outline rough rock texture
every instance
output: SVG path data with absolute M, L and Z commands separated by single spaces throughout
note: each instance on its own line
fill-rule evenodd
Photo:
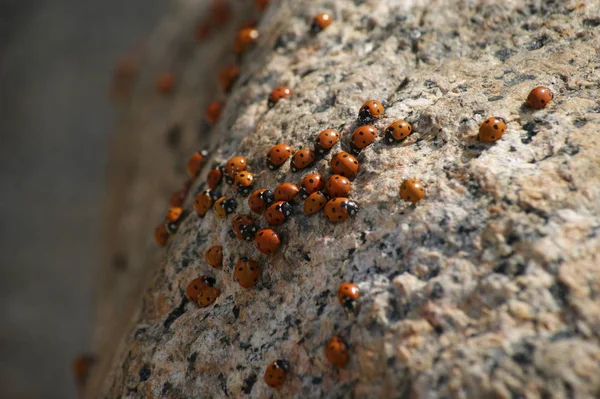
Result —
M 410 397 L 423 398 L 472 397 L 583 398 L 600 396 L 600 88 L 600 1 L 309 1 L 283 0 L 272 5 L 259 26 L 262 35 L 258 47 L 244 57 L 241 77 L 228 101 L 223 118 L 206 140 L 215 151 L 210 162 L 221 162 L 236 153 L 247 156 L 258 187 L 273 188 L 282 181 L 298 182 L 305 173 L 318 172 L 328 177 L 330 155 L 304 172 L 292 174 L 287 166 L 274 173 L 264 168 L 264 155 L 275 142 L 285 142 L 296 148 L 309 146 L 316 133 L 328 127 L 343 131 L 342 148 L 347 147 L 360 105 L 369 98 L 379 99 L 386 107 L 386 116 L 375 124 L 381 131 L 393 120 L 403 118 L 412 123 L 415 131 L 402 145 L 387 146 L 380 140 L 360 154 L 361 168 L 350 195 L 361 207 L 355 219 L 333 225 L 321 214 L 308 217 L 298 214 L 279 229 L 285 240 L 280 252 L 270 258 L 229 236 L 230 220 L 219 220 L 212 211 L 203 220 L 191 212 L 168 247 L 163 261 L 145 265 L 155 273 L 138 308 L 139 312 L 98 392 L 107 397 Z M 186 283 L 201 274 L 215 275 L 222 294 L 211 308 L 199 309 L 183 299 Z M 245 291 L 232 280 L 232 267 L 240 256 L 256 257 L 265 269 L 258 287 Z M 345 370 L 334 369 L 323 357 L 324 344 L 332 334 L 339 334 L 350 344 L 351 360 Z M 503 138 L 492 146 L 479 143 L 474 136 L 485 117 L 497 115 L 506 118 L 509 127 Z M 337 304 L 336 291 L 341 281 L 354 281 L 361 289 L 360 313 L 351 317 Z M 261 379 L 266 365 L 281 357 L 291 363 L 290 377 L 281 389 L 271 389 Z M 414 176 L 426 184 L 427 198 L 412 206 L 397 197 L 400 182 Z M 533 112 L 522 105 L 529 91 L 538 84 L 550 87 L 556 95 L 549 108 Z M 307 25 L 314 13 L 330 10 L 337 21 L 317 37 L 309 34 Z M 283 84 L 293 88 L 295 95 L 268 111 L 265 98 L 273 87 Z M 224 268 L 215 272 L 202 260 L 205 250 L 218 243 L 224 247 Z M 149 233 L 131 245 L 132 251 L 145 251 L 151 240 Z M 238 212 L 248 213 L 247 202 L 225 185 L 224 192 L 238 198 Z M 154 154 L 146 151 L 139 162 L 152 164 Z M 189 59 L 189 71 L 201 65 L 201 60 Z M 179 114 L 156 116 L 174 122 Z M 206 169 L 191 192 L 203 185 Z M 150 172 L 141 171 L 146 182 L 151 181 Z M 149 214 L 147 205 L 134 212 Z M 157 221 L 165 210 L 154 209 Z

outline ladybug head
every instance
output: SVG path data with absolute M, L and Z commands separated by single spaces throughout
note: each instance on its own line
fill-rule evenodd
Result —
M 273 365 L 275 368 L 279 368 L 287 372 L 289 368 L 289 364 L 286 360 L 280 359 L 276 361 L 275 361 Z
M 344 203 L 342 206 L 346 205 L 345 206 L 349 215 L 352 216 L 356 215 L 356 214 L 358 211 L 358 205 L 353 201 L 349 200 L 345 202 Z
M 214 278 L 207 276 L 202 276 L 201 279 L 205 284 L 211 287 L 212 287 L 216 284 L 216 280 Z

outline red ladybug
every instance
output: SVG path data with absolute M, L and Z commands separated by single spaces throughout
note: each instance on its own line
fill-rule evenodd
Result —
M 201 289 L 196 299 L 198 306 L 203 308 L 212 305 L 216 300 L 220 294 L 220 290 L 215 287 L 206 287 Z
M 538 86 L 532 90 L 528 96 L 527 101 L 528 106 L 535 109 L 541 109 L 545 107 L 548 103 L 552 101 L 553 97 L 553 93 L 548 87 Z
M 235 53 L 239 55 L 245 52 L 259 37 L 259 31 L 252 27 L 247 27 L 239 30 L 234 44 L 234 49 Z
M 269 224 L 274 225 L 279 225 L 284 223 L 288 218 L 291 214 L 291 208 L 290 204 L 284 201 L 278 201 L 271 205 L 265 212 L 265 218 Z
M 379 101 L 375 100 L 369 100 L 363 104 L 359 111 L 359 115 L 358 116 L 360 120 L 365 122 L 372 121 L 384 115 L 384 107 Z
M 252 193 L 252 194 L 248 199 L 248 204 L 251 211 L 258 214 L 262 214 L 266 208 L 272 204 L 275 200 L 273 192 L 267 189 L 259 189 Z
M 356 158 L 350 154 L 346 152 L 340 152 L 331 158 L 330 165 L 334 173 L 345 177 L 349 179 L 353 179 L 358 172 L 359 164 Z
M 187 166 L 187 170 L 190 176 L 194 178 L 197 177 L 201 169 L 205 162 L 208 154 L 206 150 L 196 152 L 192 155 L 188 161 Z
M 347 198 L 339 197 L 340 198 L 335 198 L 328 201 L 325 207 L 325 214 L 330 222 L 340 222 L 346 220 L 350 216 L 354 216 L 358 212 L 358 208 L 357 204 L 353 201 Z
M 254 219 L 249 215 L 245 214 L 235 216 L 232 220 L 232 230 L 235 236 L 240 240 L 244 240 L 244 236 L 243 236 L 242 232 L 245 227 L 250 225 L 254 223 Z
M 225 92 L 229 92 L 229 91 L 237 79 L 239 75 L 239 68 L 236 64 L 232 66 L 226 67 L 222 69 L 219 75 L 219 81 L 221 86 Z
M 170 235 L 164 223 L 162 223 L 156 227 L 154 231 L 154 237 L 156 242 L 159 247 L 165 247 L 167 243 L 170 236 Z
M 222 251 L 222 246 L 213 246 L 209 248 L 205 254 L 205 260 L 207 264 L 214 268 L 220 268 L 222 265 L 223 256 Z
M 182 207 L 184 202 L 187 195 L 187 191 L 186 189 L 182 189 L 182 190 L 177 191 L 172 194 L 169 201 L 169 205 L 173 207 Z
M 336 130 L 332 129 L 327 129 L 320 132 L 315 141 L 314 148 L 316 153 L 324 155 L 329 153 L 334 145 L 339 141 L 340 135 Z
M 314 151 L 307 149 L 301 149 L 295 153 L 292 157 L 291 165 L 290 168 L 292 172 L 296 172 L 301 169 L 307 168 L 313 164 L 316 158 Z
M 239 194 L 243 196 L 247 196 L 253 188 L 253 183 L 254 175 L 248 171 L 244 171 L 237 174 L 234 180 L 234 187 Z
M 221 182 L 223 177 L 223 168 L 219 166 L 216 166 L 216 167 L 209 171 L 207 178 L 207 184 L 210 189 L 213 190 L 217 188 Z
M 402 199 L 408 202 L 417 203 L 425 197 L 425 191 L 424 187 L 418 180 L 414 179 L 407 179 L 401 184 L 400 188 L 399 193 Z
M 289 369 L 289 365 L 287 361 L 279 359 L 273 362 L 269 365 L 265 371 L 264 377 L 265 383 L 269 386 L 273 388 L 277 388 L 284 384 L 285 380 L 287 374 Z
M 293 91 L 286 87 L 283 86 L 273 89 L 269 96 L 268 101 L 268 107 L 272 109 L 279 100 L 289 97 L 293 94 Z
M 349 180 L 345 177 L 340 175 L 334 174 L 328 180 L 326 184 L 326 191 L 328 195 L 332 198 L 341 197 L 348 197 L 351 190 L 351 184 Z
M 345 282 L 340 285 L 338 292 L 338 298 L 340 305 L 350 310 L 354 310 L 356 308 L 356 304 L 360 294 L 358 286 L 356 284 Z
M 305 200 L 304 205 L 304 213 L 307 215 L 311 215 L 316 213 L 321 210 L 325 206 L 327 202 L 327 198 L 322 192 L 318 191 L 318 192 L 313 193 Z
M 301 183 L 301 188 L 299 194 L 302 199 L 305 199 L 312 194 L 323 189 L 325 185 L 325 182 L 323 178 L 320 174 L 307 174 L 303 179 Z
M 168 222 L 177 222 L 181 218 L 183 211 L 183 209 L 179 207 L 173 207 L 168 210 L 168 211 L 164 219 Z
M 400 141 L 404 139 L 410 135 L 412 131 L 412 126 L 407 121 L 403 120 L 397 120 L 388 126 L 385 131 L 385 139 L 388 144 Z
M 500 139 L 503 135 L 507 128 L 506 122 L 503 118 L 499 117 L 489 117 L 480 125 L 478 137 L 480 141 L 485 142 L 494 142 Z
M 225 104 L 221 101 L 212 101 L 208 106 L 206 110 L 205 117 L 206 121 L 211 125 L 215 125 L 218 121 L 222 112 L 224 105 Z
M 287 161 L 293 152 L 292 148 L 286 144 L 277 144 L 270 149 L 267 155 L 266 162 L 269 169 L 273 170 L 277 169 Z
M 240 258 L 236 264 L 234 272 L 234 280 L 243 288 L 251 288 L 257 283 L 261 273 L 261 269 L 258 263 L 254 260 L 248 258 L 248 257 Z
M 294 184 L 286 182 L 281 184 L 277 186 L 274 193 L 275 201 L 285 201 L 290 202 L 298 195 L 299 191 L 298 187 Z
M 213 205 L 215 201 L 216 201 L 221 197 L 220 193 L 213 190 L 204 190 L 195 196 L 194 207 L 195 211 L 197 212 L 199 216 L 203 217 Z
M 325 29 L 332 23 L 332 19 L 330 15 L 326 13 L 321 13 L 316 15 L 313 19 L 311 26 L 311 32 L 316 33 L 320 32 Z
M 338 336 L 333 336 L 328 342 L 325 348 L 325 354 L 328 361 L 337 367 L 341 368 L 345 367 L 348 362 L 349 358 L 348 345 Z
M 203 288 L 212 287 L 214 286 L 216 282 L 214 278 L 206 276 L 200 276 L 200 277 L 193 279 L 188 285 L 185 291 L 186 298 L 192 302 L 196 302 L 198 296 L 200 292 Z
M 236 175 L 240 172 L 246 170 L 247 166 L 247 161 L 245 157 L 241 156 L 235 156 L 228 160 L 225 166 L 224 171 L 225 169 L 226 180 L 229 184 L 233 184 Z
M 175 80 L 174 76 L 170 73 L 163 73 L 157 77 L 156 82 L 156 88 L 159 93 L 164 95 L 169 94 L 174 90 L 175 84 Z
M 354 153 L 358 154 L 361 150 L 365 148 L 373 142 L 377 136 L 378 132 L 376 128 L 368 125 L 363 126 L 359 127 L 353 132 L 351 144 L 352 149 Z
M 261 252 L 268 255 L 275 253 L 278 249 L 281 243 L 281 239 L 275 230 L 269 228 L 265 228 L 259 230 L 256 234 L 254 239 L 255 247 Z

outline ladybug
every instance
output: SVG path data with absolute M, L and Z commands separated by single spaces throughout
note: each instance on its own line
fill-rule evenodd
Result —
M 226 67 L 221 70 L 219 76 L 219 81 L 221 86 L 225 92 L 229 92 L 231 88 L 237 79 L 239 75 L 239 67 L 236 65 L 231 65 L 233 66 Z
M 269 386 L 273 388 L 277 388 L 281 386 L 284 382 L 289 369 L 289 365 L 287 361 L 279 359 L 273 362 L 269 365 L 265 371 L 264 377 L 265 383 Z
M 254 175 L 248 171 L 244 171 L 239 173 L 235 176 L 234 183 L 234 187 L 239 194 L 243 196 L 247 196 L 253 188 L 253 183 Z
M 359 164 L 356 158 L 352 155 L 346 152 L 340 152 L 331 158 L 330 165 L 334 173 L 345 177 L 349 179 L 353 179 L 358 172 Z
M 219 166 L 217 166 L 209 171 L 207 178 L 207 184 L 210 189 L 213 190 L 218 187 L 218 186 L 221 182 L 223 177 L 223 168 Z
M 305 200 L 304 205 L 304 212 L 306 215 L 310 215 L 314 214 L 318 212 L 327 204 L 327 198 L 322 192 L 318 191 L 313 193 Z
M 265 212 L 265 218 L 269 224 L 274 225 L 279 225 L 284 223 L 291 214 L 291 207 L 289 203 L 284 201 L 278 201 L 271 205 Z
M 275 253 L 279 247 L 281 240 L 279 236 L 276 231 L 270 228 L 265 228 L 259 230 L 256 234 L 254 239 L 255 247 L 261 252 L 268 255 Z
M 234 234 L 238 239 L 243 240 L 244 238 L 242 232 L 245 227 L 254 223 L 254 219 L 250 215 L 244 214 L 240 214 L 233 217 L 232 222 L 232 230 Z
M 291 165 L 290 168 L 293 173 L 301 169 L 307 168 L 312 165 L 316 158 L 315 152 L 309 149 L 301 149 L 295 153 L 292 157 Z
M 273 108 L 276 103 L 280 100 L 289 97 L 293 94 L 292 90 L 286 87 L 282 86 L 273 89 L 268 98 L 268 106 L 269 108 Z
M 212 101 L 208 106 L 206 110 L 205 117 L 206 121 L 211 125 L 213 125 L 217 123 L 220 117 L 224 104 L 222 101 Z
M 425 191 L 423 186 L 418 180 L 414 179 L 407 179 L 401 184 L 400 189 L 400 195 L 402 199 L 408 202 L 416 203 L 423 199 L 425 195 Z
M 341 305 L 345 308 L 350 310 L 354 310 L 356 308 L 356 304 L 359 297 L 359 289 L 357 285 L 349 282 L 345 282 L 340 285 L 338 292 L 338 299 Z
M 187 163 L 187 169 L 188 173 L 192 178 L 196 178 L 205 162 L 208 155 L 207 151 L 203 150 L 202 151 L 198 151 L 193 154 L 189 159 Z
M 205 256 L 205 260 L 207 264 L 214 268 L 220 268 L 222 265 L 223 256 L 222 251 L 222 246 L 212 246 L 206 251 Z
M 217 215 L 222 218 L 226 217 L 229 214 L 233 213 L 237 207 L 237 202 L 233 199 L 226 196 L 222 196 L 215 202 L 213 206 Z
M 326 28 L 332 23 L 332 19 L 330 15 L 326 13 L 321 13 L 316 15 L 313 19 L 311 26 L 311 30 L 314 34 L 320 32 Z
M 213 304 L 216 300 L 220 294 L 220 290 L 215 287 L 206 287 L 201 289 L 196 299 L 197 304 L 202 308 L 207 307 Z
M 365 148 L 373 142 L 377 136 L 378 132 L 376 128 L 368 125 L 365 125 L 358 128 L 354 131 L 352 135 L 351 146 L 354 153 L 358 154 L 361 150 Z
M 348 348 L 347 344 L 338 336 L 333 336 L 328 342 L 325 348 L 325 353 L 327 360 L 335 366 L 341 368 L 345 367 L 349 359 L 349 355 Z
M 204 190 L 197 194 L 195 198 L 194 205 L 193 205 L 195 210 L 199 216 L 203 217 L 213 205 L 215 201 L 216 201 L 222 196 L 218 192 L 211 190 Z
M 342 197 L 348 197 L 351 190 L 351 184 L 349 180 L 345 177 L 340 175 L 335 174 L 330 176 L 326 184 L 326 191 L 330 198 Z
M 187 191 L 186 189 L 182 189 L 182 190 L 177 191 L 172 194 L 169 201 L 169 205 L 173 207 L 181 207 L 183 204 L 187 195 Z
M 255 0 L 255 4 L 257 9 L 260 11 L 264 11 L 268 6 L 270 2 L 270 0 Z
M 246 170 L 247 165 L 247 161 L 245 157 L 241 156 L 235 156 L 228 160 L 225 166 L 225 171 L 226 179 L 229 184 L 233 184 L 235 176 L 240 172 Z
M 346 220 L 348 216 L 353 216 L 357 213 L 358 209 L 358 205 L 353 201 L 343 197 L 338 197 L 328 201 L 325 207 L 325 214 L 330 222 L 340 222 Z
M 501 138 L 506 130 L 506 124 L 504 119 L 500 117 L 490 117 L 483 122 L 480 127 L 478 137 L 480 141 L 485 142 L 494 142 Z
M 92 367 L 93 367 L 97 360 L 95 356 L 88 354 L 82 354 L 77 356 L 73 361 L 71 367 L 76 380 L 79 389 L 83 390 L 86 382 L 88 378 Z
M 329 153 L 334 145 L 338 142 L 340 138 L 340 134 L 336 130 L 332 129 L 327 129 L 320 132 L 315 141 L 314 148 L 316 153 L 324 155 Z
M 385 141 L 389 144 L 405 139 L 407 136 L 411 134 L 412 130 L 412 126 L 407 121 L 403 120 L 396 120 L 385 129 Z
M 259 31 L 252 27 L 247 27 L 239 30 L 234 44 L 234 52 L 239 55 L 243 53 L 257 40 L 259 36 Z
M 213 287 L 216 282 L 214 278 L 206 276 L 200 276 L 200 277 L 193 279 L 188 285 L 185 291 L 186 298 L 191 302 L 195 302 L 201 290 L 208 287 Z
M 279 185 L 275 188 L 274 195 L 275 201 L 285 201 L 289 202 L 293 200 L 297 196 L 299 192 L 299 188 L 294 184 L 287 182 Z
M 291 155 L 293 152 L 292 148 L 286 144 L 277 144 L 271 148 L 267 154 L 266 161 L 267 166 L 271 170 L 277 169 L 283 165 Z
M 236 264 L 234 274 L 234 280 L 243 288 L 250 288 L 254 286 L 257 282 L 260 276 L 261 269 L 257 262 L 247 257 L 241 257 Z
M 167 243 L 170 236 L 170 235 L 164 223 L 162 223 L 156 227 L 154 231 L 154 237 L 156 242 L 159 247 L 165 247 Z
M 379 101 L 375 100 L 369 100 L 363 104 L 359 111 L 358 117 L 362 121 L 372 121 L 384 115 L 384 107 Z
M 302 199 L 305 199 L 312 194 L 323 189 L 325 185 L 325 182 L 323 178 L 320 174 L 307 174 L 303 179 L 301 183 L 301 188 L 299 194 Z
M 259 189 L 252 193 L 252 194 L 248 199 L 248 204 L 251 211 L 255 213 L 260 214 L 269 206 L 275 201 L 273 192 L 267 189 Z
M 183 212 L 182 208 L 178 207 L 173 207 L 168 210 L 165 219 L 168 222 L 176 222 L 180 219 Z
M 159 93 L 164 94 L 169 94 L 173 91 L 175 84 L 175 79 L 173 75 L 169 73 L 163 73 L 157 77 L 156 82 L 156 88 Z
M 549 102 L 553 100 L 553 93 L 548 87 L 538 86 L 531 91 L 528 96 L 527 101 L 528 107 L 536 109 L 541 109 L 545 107 Z

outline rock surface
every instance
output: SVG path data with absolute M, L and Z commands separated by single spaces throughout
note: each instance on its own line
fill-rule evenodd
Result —
M 228 99 L 221 121 L 204 140 L 214 150 L 209 165 L 237 154 L 246 156 L 257 187 L 272 188 L 283 181 L 299 182 L 305 173 L 331 174 L 327 161 L 340 147 L 308 169 L 293 174 L 287 165 L 273 173 L 264 166 L 264 154 L 278 141 L 297 149 L 310 146 L 316 134 L 327 127 L 342 130 L 341 148 L 347 148 L 359 107 L 368 99 L 379 99 L 386 108 L 385 117 L 373 124 L 381 131 L 395 119 L 408 119 L 415 131 L 402 145 L 386 146 L 381 139 L 360 154 L 360 170 L 350 195 L 361 207 L 356 218 L 331 225 L 322 213 L 309 217 L 298 213 L 278 229 L 285 241 L 275 256 L 262 255 L 254 247 L 229 236 L 230 218 L 220 219 L 211 211 L 202 219 L 192 211 L 169 244 L 162 262 L 149 251 L 153 221 L 143 221 L 144 234 L 123 240 L 139 264 L 153 273 L 130 329 L 93 395 L 108 397 L 300 397 L 531 398 L 596 397 L 600 395 L 600 59 L 600 1 L 303 1 L 283 0 L 270 6 L 259 26 L 261 37 L 257 47 L 244 56 L 241 77 Z M 140 173 L 131 197 L 133 218 L 159 220 L 165 209 L 141 187 L 167 181 L 159 169 L 184 166 L 186 155 L 162 157 L 158 143 L 149 143 L 136 157 Z M 188 87 L 173 98 L 172 111 L 156 115 L 147 107 L 131 105 L 148 124 L 189 123 L 196 121 Z M 200 309 L 183 299 L 187 282 L 201 274 L 213 275 L 222 294 L 212 307 Z M 244 290 L 233 279 L 233 265 L 241 256 L 253 257 L 263 266 L 262 278 L 255 288 Z M 326 362 L 324 343 L 335 333 L 349 342 L 351 357 L 347 367 L 339 371 Z M 509 126 L 502 139 L 490 146 L 475 139 L 479 124 L 488 116 L 502 116 Z M 352 317 L 337 302 L 337 288 L 342 281 L 354 281 L 361 289 L 360 311 Z M 267 364 L 284 358 L 292 365 L 287 381 L 280 389 L 269 388 L 262 379 Z M 426 198 L 414 206 L 399 199 L 398 188 L 404 179 L 416 177 L 426 186 Z M 555 99 L 545 110 L 533 111 L 523 105 L 529 91 L 538 84 L 550 87 Z M 336 21 L 318 36 L 308 33 L 312 15 L 329 11 Z M 204 251 L 216 244 L 223 245 L 224 267 L 216 271 L 204 263 Z M 267 109 L 268 92 L 281 84 L 292 88 L 295 95 Z M 220 189 L 238 200 L 238 213 L 249 213 L 246 201 L 225 184 Z M 183 69 L 187 78 L 206 60 L 190 57 Z M 206 168 L 191 191 L 198 192 L 206 178 Z M 192 194 L 185 205 L 191 211 Z

